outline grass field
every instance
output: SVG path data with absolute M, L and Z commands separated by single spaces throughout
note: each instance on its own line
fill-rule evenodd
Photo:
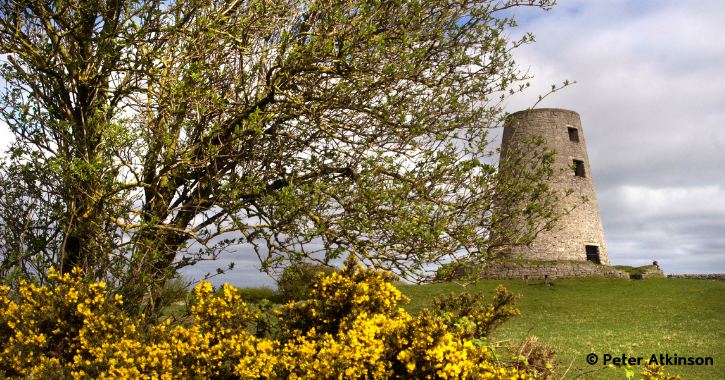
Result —
M 464 289 L 469 292 L 483 291 L 489 294 L 500 283 L 520 297 L 518 304 L 521 314 L 495 332 L 493 340 L 522 341 L 528 333 L 539 338 L 540 343 L 551 345 L 559 351 L 557 357 L 561 364 L 554 378 L 576 379 L 626 379 L 624 369 L 608 368 L 602 371 L 580 375 L 585 372 L 601 368 L 604 355 L 650 358 L 653 354 L 686 357 L 712 357 L 714 366 L 666 366 L 666 372 L 681 375 L 683 380 L 700 380 L 725 379 L 725 282 L 661 278 L 641 280 L 590 278 L 555 280 L 552 286 L 545 286 L 543 281 L 530 281 L 529 287 L 521 280 L 485 280 Z M 426 285 L 399 285 L 399 289 L 412 300 L 404 308 L 414 315 L 429 306 L 432 298 L 440 295 L 464 291 L 458 284 L 446 283 Z M 600 358 L 596 365 L 587 365 L 586 358 L 592 352 Z

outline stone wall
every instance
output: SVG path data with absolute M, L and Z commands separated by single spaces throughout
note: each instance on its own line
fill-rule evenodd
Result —
M 543 279 L 548 275 L 548 279 L 582 277 L 597 277 L 643 279 L 653 277 L 664 277 L 662 270 L 653 267 L 641 270 L 638 274 L 632 275 L 625 271 L 604 265 L 598 265 L 588 262 L 567 261 L 553 262 L 541 262 L 527 260 L 515 261 L 490 262 L 482 273 L 480 278 L 499 279 L 523 279 L 525 275 L 530 279 Z M 725 281 L 725 274 L 668 274 L 666 278 L 673 278 L 720 281 Z M 470 272 L 478 271 L 477 267 L 467 266 L 458 269 L 456 276 L 460 277 Z
M 725 274 L 669 274 L 666 278 L 678 278 L 689 279 L 708 280 L 721 281 L 725 281 Z
M 579 262 L 565 261 L 553 263 L 547 263 L 527 262 L 503 262 L 489 263 L 482 274 L 481 278 L 504 279 L 522 279 L 526 275 L 530 279 L 543 279 L 547 274 L 550 279 L 578 277 L 598 277 L 621 278 L 630 278 L 629 273 L 604 265 L 598 265 L 588 262 Z M 476 270 L 472 267 L 459 268 L 458 275 L 462 275 L 469 271 Z
M 643 279 L 651 277 L 664 277 L 664 275 L 661 269 L 658 269 L 653 267 L 653 268 L 646 269 L 642 270 L 639 274 L 631 275 L 630 274 L 630 278 L 635 279 Z
M 525 275 L 530 279 L 543 279 L 548 275 L 548 279 L 582 277 L 597 277 L 643 279 L 654 277 L 663 277 L 664 275 L 661 270 L 654 267 L 640 270 L 638 274 L 632 275 L 625 271 L 604 265 L 598 265 L 588 262 L 569 261 L 551 262 L 540 262 L 529 260 L 515 261 L 489 262 L 481 275 L 481 278 L 498 279 L 523 279 Z M 673 278 L 720 281 L 725 281 L 725 274 L 668 274 L 666 278 Z M 456 276 L 460 277 L 470 272 L 477 272 L 479 268 L 468 266 L 457 269 Z

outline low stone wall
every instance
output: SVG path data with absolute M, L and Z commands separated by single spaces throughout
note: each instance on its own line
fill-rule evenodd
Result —
M 526 275 L 530 279 L 544 279 L 547 274 L 550 279 L 575 277 L 597 277 L 620 278 L 631 278 L 627 272 L 603 265 L 598 265 L 587 262 L 568 262 L 546 263 L 506 262 L 498 263 L 494 262 L 487 265 L 481 277 L 484 278 L 507 279 L 512 279 L 516 278 L 521 279 Z M 474 269 L 470 267 L 462 268 L 459 274 Z
M 725 281 L 725 274 L 669 274 L 666 278 L 680 278 L 689 279 L 708 280 L 721 281 Z
M 627 272 L 607 266 L 594 264 L 587 262 L 568 262 L 547 263 L 509 262 L 489 263 L 481 277 L 495 279 L 520 279 L 527 275 L 529 279 L 543 279 L 547 274 L 550 279 L 577 277 L 598 277 L 642 279 L 651 277 L 664 276 L 661 270 L 656 268 L 645 269 L 639 274 L 630 276 Z M 725 274 L 668 274 L 666 278 L 675 278 L 720 281 L 725 281 Z M 466 272 L 476 270 L 472 267 L 459 268 L 458 275 L 462 275 Z
M 646 269 L 642 270 L 639 274 L 630 275 L 630 278 L 635 279 L 643 279 L 651 277 L 664 277 L 664 275 L 661 269 L 658 269 L 653 267 L 653 268 Z

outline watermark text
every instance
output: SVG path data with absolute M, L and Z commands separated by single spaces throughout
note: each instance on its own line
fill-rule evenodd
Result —
M 673 366 L 691 366 L 714 365 L 713 357 L 696 357 L 680 356 L 677 354 L 672 355 L 666 353 L 664 354 L 653 354 L 649 357 L 640 357 L 628 356 L 624 354 L 619 355 L 603 354 L 602 360 L 601 364 L 606 365 L 610 364 L 615 366 L 628 365 L 632 366 L 636 365 L 640 366 L 647 363 L 644 359 L 647 359 L 649 364 Z M 598 355 L 592 353 L 587 355 L 586 360 L 589 365 L 594 365 L 600 361 Z

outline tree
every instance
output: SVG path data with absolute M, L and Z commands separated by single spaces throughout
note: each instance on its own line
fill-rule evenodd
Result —
M 534 40 L 531 35 L 510 43 L 504 33 L 515 21 L 496 14 L 520 4 L 549 8 L 551 1 L 343 0 L 321 1 L 273 0 L 167 1 L 147 0 L 1 0 L 0 51 L 6 87 L 2 93 L 1 116 L 17 137 L 2 168 L 4 245 L 2 269 L 7 275 L 41 278 L 49 266 L 81 267 L 89 276 L 112 284 L 133 305 L 152 284 L 152 295 L 158 296 L 158 286 L 183 266 L 215 257 L 232 244 L 253 243 L 264 271 L 272 273 L 292 260 L 325 262 L 349 254 L 374 267 L 392 270 L 411 280 L 424 281 L 433 265 L 453 260 L 479 263 L 495 245 L 527 242 L 536 232 L 533 227 L 504 242 L 494 238 L 501 224 L 491 209 L 512 194 L 540 207 L 506 211 L 506 215 L 551 221 L 555 194 L 542 187 L 550 162 L 541 159 L 533 168 L 511 165 L 500 172 L 492 161 L 488 130 L 502 124 L 506 97 L 528 86 L 512 58 L 512 49 Z M 321 242 L 319 251 L 309 251 L 312 242 Z

